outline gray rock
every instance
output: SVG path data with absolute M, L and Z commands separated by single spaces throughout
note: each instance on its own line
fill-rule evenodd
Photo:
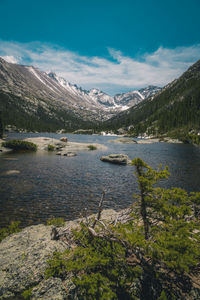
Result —
M 65 142 L 69 141 L 68 140 L 68 138 L 66 137 L 62 137 L 61 136 L 60 141 Z
M 129 138 L 118 138 L 120 139 L 109 140 L 109 142 L 116 143 L 131 144 L 137 144 L 137 141 L 133 139 Z
M 102 156 L 100 159 L 101 161 L 117 164 L 125 165 L 130 163 L 131 161 L 127 155 L 121 154 L 111 154 L 107 156 Z
M 45 280 L 44 274 L 47 267 L 47 260 L 52 256 L 53 252 L 58 251 L 62 252 L 68 248 L 74 247 L 74 243 L 72 235 L 72 229 L 78 229 L 81 219 L 66 222 L 62 228 L 56 229 L 60 232 L 65 232 L 68 240 L 51 240 L 51 233 L 54 226 L 36 225 L 25 228 L 20 232 L 9 236 L 0 242 L 0 299 L 18 299 L 17 297 L 24 291 L 32 287 L 34 287 L 32 291 L 32 299 L 65 299 L 67 293 L 67 299 L 78 299 L 76 296 L 75 287 L 71 279 L 72 274 L 68 274 L 67 278 L 63 281 L 58 278 L 52 278 Z M 120 213 L 110 209 L 108 210 L 102 211 L 102 220 L 114 221 L 116 218 L 120 220 Z M 96 217 L 93 214 L 91 218 Z
M 66 245 L 61 241 L 51 240 L 50 235 L 53 226 L 37 225 L 35 226 L 31 226 L 26 228 L 20 232 L 12 235 L 4 239 L 0 244 L 0 300 L 21 293 L 32 286 L 36 285 L 44 279 L 44 273 L 47 266 L 47 261 L 54 251 L 63 251 L 66 249 Z
M 77 156 L 78 155 L 74 152 L 66 152 L 62 155 L 64 156 L 71 157 Z
M 44 280 L 37 286 L 32 290 L 32 295 L 31 299 L 38 300 L 36 299 L 41 299 L 46 300 L 44 299 L 60 300 L 67 299 L 67 295 L 66 290 L 62 281 L 60 278 L 53 278 L 53 277 L 46 280 Z
M 56 150 L 62 150 L 63 148 L 63 146 L 56 146 Z

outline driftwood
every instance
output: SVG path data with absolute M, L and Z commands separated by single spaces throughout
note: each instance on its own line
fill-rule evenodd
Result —
M 103 205 L 103 203 L 105 196 L 105 191 L 103 191 L 102 196 L 99 203 L 98 213 L 97 218 L 96 217 L 92 226 L 93 230 L 94 229 L 97 222 L 98 221 L 100 220 L 101 216 L 102 209 Z

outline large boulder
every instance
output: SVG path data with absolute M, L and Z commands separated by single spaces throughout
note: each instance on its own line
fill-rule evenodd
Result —
M 103 156 L 99 159 L 102 161 L 116 164 L 125 165 L 131 163 L 131 161 L 127 155 L 121 154 L 111 154 L 107 156 Z

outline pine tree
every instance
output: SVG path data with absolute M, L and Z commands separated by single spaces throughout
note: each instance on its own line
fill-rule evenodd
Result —
M 100 221 L 95 223 L 92 219 L 90 224 L 82 224 L 80 231 L 74 231 L 74 239 L 78 246 L 71 251 L 68 250 L 62 254 L 56 253 L 49 262 L 49 267 L 46 272 L 47 277 L 52 276 L 64 278 L 72 271 L 76 295 L 82 299 L 171 299 L 195 299 L 200 298 L 200 289 L 193 291 L 193 276 L 195 272 L 199 275 L 200 247 L 200 222 L 198 218 L 200 210 L 200 193 L 193 193 L 189 194 L 184 190 L 179 188 L 165 189 L 154 185 L 169 175 L 167 168 L 154 170 L 139 158 L 132 161 L 136 169 L 136 175 L 140 192 L 137 196 L 137 201 L 133 203 L 127 222 L 114 222 L 114 225 Z M 189 297 L 195 293 L 195 297 Z

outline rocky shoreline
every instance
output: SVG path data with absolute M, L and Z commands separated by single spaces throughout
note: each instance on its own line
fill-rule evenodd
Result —
M 136 140 L 132 138 L 128 137 L 122 137 L 117 139 L 111 140 L 108 142 L 114 143 L 131 144 L 150 144 L 162 142 L 171 143 L 183 143 L 177 139 L 172 139 L 168 137 L 162 138 L 164 139 L 158 138 L 145 138 Z
M 51 234 L 53 226 L 42 225 L 35 225 L 24 228 L 21 232 L 13 234 L 4 239 L 0 244 L 0 299 L 18 299 L 17 296 L 22 294 L 26 290 L 33 287 L 31 299 L 66 299 L 67 295 L 66 290 L 69 292 L 73 290 L 73 284 L 70 277 L 63 281 L 59 278 L 50 278 L 46 280 L 44 275 L 47 265 L 48 260 L 55 251 L 63 251 L 68 248 L 73 247 L 73 243 L 70 239 L 72 235 L 72 229 L 78 229 L 80 222 L 87 219 L 82 218 L 75 220 L 66 222 L 63 226 L 58 229 L 65 233 L 67 240 L 51 240 Z M 113 221 L 117 218 L 123 217 L 126 210 L 118 212 L 111 209 L 102 211 L 101 219 L 105 221 Z M 94 217 L 94 215 L 89 217 Z

